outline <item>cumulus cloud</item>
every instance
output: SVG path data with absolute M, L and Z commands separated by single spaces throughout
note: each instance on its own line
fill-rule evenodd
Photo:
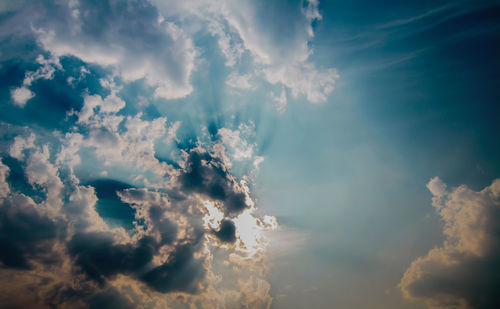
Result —
M 229 2 L 223 3 L 220 10 L 231 30 L 237 33 L 241 39 L 245 48 L 250 52 L 256 63 L 256 71 L 272 84 L 277 84 L 287 87 L 295 98 L 299 95 L 304 95 L 310 103 L 324 103 L 334 88 L 334 84 L 339 77 L 335 69 L 330 68 L 326 69 L 318 68 L 308 59 L 313 51 L 309 45 L 309 41 L 313 38 L 314 34 L 312 23 L 322 18 L 318 10 L 318 1 L 307 1 L 304 9 L 291 13 L 296 14 L 296 18 L 287 19 L 290 24 L 285 26 L 294 32 L 283 34 L 283 26 L 262 19 L 261 15 L 263 8 L 246 1 L 241 1 L 237 3 Z M 287 8 L 278 7 L 273 9 L 278 10 Z M 280 27 L 279 31 L 274 27 Z
M 15 104 L 19 106 L 20 107 L 24 107 L 27 101 L 34 97 L 36 95 L 26 87 L 22 86 L 24 87 L 17 88 L 11 91 L 11 96 Z
M 271 301 L 269 284 L 265 279 L 264 231 L 276 228 L 276 219 L 258 214 L 248 177 L 264 159 L 256 154 L 254 123 L 219 128 L 209 137 L 202 135 L 183 141 L 186 128 L 174 111 L 172 120 L 156 110 L 154 96 L 169 99 L 185 97 L 192 92 L 191 78 L 200 51 L 191 38 L 198 30 L 218 36 L 218 42 L 230 68 L 239 64 L 245 53 L 252 52 L 223 12 L 216 17 L 215 11 L 207 12 L 209 19 L 201 18 L 209 29 L 193 30 L 189 20 L 202 12 L 187 8 L 181 3 L 166 3 L 173 9 L 171 14 L 160 13 L 150 2 L 132 1 L 73 1 L 52 3 L 48 1 L 13 7 L 12 17 L 24 20 L 30 17 L 29 29 L 38 44 L 34 69 L 26 72 L 22 84 L 10 93 L 14 103 L 22 107 L 36 95 L 33 85 L 42 78 L 53 87 L 59 86 L 71 93 L 57 128 L 38 127 L 27 122 L 25 127 L 7 124 L 14 134 L 7 137 L 0 150 L 0 291 L 0 303 L 6 306 L 35 308 L 62 307 L 156 308 L 196 306 L 200 308 L 241 307 L 269 308 Z M 254 89 L 253 80 L 261 71 L 252 70 L 246 75 L 234 74 L 227 84 L 240 89 Z M 244 162 L 248 165 L 241 175 L 235 176 L 232 165 Z M 148 93 L 134 102 L 137 88 Z M 40 99 L 39 112 L 47 112 L 44 100 Z M 259 66 L 271 65 L 256 59 Z M 29 105 L 21 113 L 32 112 Z
M 162 187 L 152 188 L 123 185 L 113 185 L 114 181 L 102 179 L 83 186 L 74 169 L 88 159 L 79 155 L 82 149 L 92 150 L 97 154 L 108 155 L 118 163 L 139 162 L 144 158 L 132 158 L 125 154 L 116 156 L 120 148 L 142 152 L 140 143 L 166 139 L 168 135 L 164 119 L 151 140 L 146 130 L 155 126 L 155 120 L 148 121 L 133 117 L 124 120 L 122 129 L 112 132 L 120 143 L 91 142 L 92 130 L 104 127 L 110 130 L 119 107 L 108 112 L 95 108 L 84 118 L 76 117 L 74 129 L 90 130 L 88 138 L 77 132 L 55 135 L 61 142 L 59 148 L 30 132 L 26 137 L 18 136 L 12 141 L 8 155 L 21 163 L 27 185 L 37 192 L 34 196 L 11 188 L 8 180 L 9 166 L 0 164 L 0 241 L 3 249 L 0 255 L 0 270 L 4 276 L 0 281 L 0 287 L 16 276 L 16 285 L 5 289 L 0 299 L 5 304 L 16 306 L 41 307 L 50 305 L 75 307 L 98 306 L 113 303 L 132 308 L 148 302 L 150 308 L 165 307 L 165 296 L 171 302 L 202 303 L 206 306 L 268 307 L 271 301 L 268 283 L 263 279 L 265 267 L 263 260 L 264 238 L 261 231 L 275 228 L 275 222 L 269 217 L 259 218 L 255 213 L 255 206 L 245 182 L 236 180 L 217 153 L 211 152 L 209 145 L 183 150 L 184 156 L 177 167 L 161 171 L 165 177 Z M 122 215 L 126 207 L 132 210 L 132 225 L 113 226 L 104 212 L 114 204 L 122 208 L 115 215 Z M 233 280 L 235 289 L 226 287 L 215 273 L 223 270 L 229 281 Z M 215 262 L 212 248 L 224 248 Z M 21 291 L 27 295 L 23 301 L 14 296 Z M 100 98 L 99 105 L 107 100 Z M 130 135 L 136 138 L 123 138 Z
M 417 258 L 406 271 L 399 285 L 405 297 L 409 299 L 424 301 L 431 308 L 448 308 L 477 309 L 496 308 L 500 306 L 500 299 L 498 292 L 500 277 L 496 270 L 500 265 L 500 180 L 496 180 L 489 186 L 478 192 L 463 185 L 448 192 L 446 186 L 438 177 L 431 179 L 427 186 L 433 195 L 433 205 L 441 217 L 444 225 L 443 232 L 446 238 L 442 245 L 429 251 L 427 255 Z
M 206 23 L 211 34 L 217 38 L 219 49 L 225 57 L 227 67 L 235 67 L 242 63 L 245 56 L 249 56 L 253 61 L 252 69 L 254 74 L 273 84 L 288 88 L 293 97 L 304 96 L 310 103 L 319 103 L 326 102 L 339 76 L 335 69 L 318 67 L 310 58 L 314 51 L 311 45 L 314 35 L 313 24 L 322 19 L 322 15 L 319 11 L 319 2 L 315 0 L 305 1 L 302 7 L 296 4 L 286 4 L 274 2 L 239 0 L 235 1 L 198 0 L 188 5 L 174 5 L 175 14 L 183 16 L 195 16 Z M 233 88 L 251 89 L 251 85 L 248 81 L 248 75 L 240 75 L 236 70 L 228 76 L 227 85 Z M 172 5 L 163 1 L 154 1 L 164 15 L 172 14 Z M 281 104 L 280 109 L 286 108 Z
M 224 145 L 230 149 L 232 157 L 238 161 L 247 159 L 251 159 L 253 157 L 254 145 L 248 142 L 244 135 L 249 135 L 251 131 L 250 127 L 241 124 L 237 130 L 231 130 L 227 128 L 222 128 L 218 130 L 218 134 L 219 134 Z
M 90 1 L 77 1 L 60 4 L 50 8 L 51 14 L 37 20 L 33 26 L 40 44 L 55 57 L 68 56 L 75 56 L 86 62 L 112 68 L 117 75 L 122 77 L 126 81 L 133 81 L 143 79 L 154 89 L 154 94 L 158 97 L 169 99 L 181 98 L 190 94 L 193 89 L 190 81 L 191 75 L 194 70 L 197 51 L 192 41 L 179 26 L 173 22 L 165 20 L 160 16 L 155 8 L 147 2 L 127 1 L 123 2 L 109 1 L 100 2 Z M 54 19 L 50 16 L 60 16 Z
M 18 88 L 11 90 L 11 95 L 14 104 L 20 107 L 24 107 L 28 100 L 32 99 L 36 95 L 28 87 L 32 85 L 33 82 L 39 79 L 46 79 L 48 80 L 53 79 L 55 71 L 62 68 L 60 64 L 58 59 L 53 57 L 48 59 L 46 59 L 43 55 L 39 55 L 36 60 L 39 65 L 42 65 L 35 71 L 28 71 L 25 75 L 22 86 Z
M 66 169 L 66 163 L 73 167 L 74 160 L 60 160 L 66 155 L 57 155 L 51 160 L 48 144 L 36 143 L 36 135 L 30 134 L 30 142 L 18 137 L 11 148 L 23 164 L 28 183 L 44 194 L 37 201 L 19 191 L 11 189 L 7 180 L 9 168 L 0 164 L 1 179 L 0 240 L 3 249 L 0 255 L 0 269 L 2 273 L 18 276 L 16 292 L 44 284 L 44 297 L 38 297 L 30 292 L 22 306 L 36 307 L 51 304 L 75 306 L 91 306 L 112 301 L 134 308 L 146 298 L 159 297 L 152 303 L 151 308 L 161 307 L 161 296 L 182 293 L 184 301 L 195 302 L 205 299 L 215 304 L 230 303 L 237 304 L 270 303 L 269 290 L 265 288 L 255 291 L 219 290 L 210 262 L 213 258 L 210 250 L 211 246 L 221 246 L 229 250 L 226 255 L 228 266 L 234 263 L 260 263 L 262 257 L 254 250 L 255 259 L 245 260 L 230 258 L 232 248 L 239 245 L 239 250 L 251 249 L 250 244 L 262 248 L 262 239 L 256 236 L 251 240 L 251 234 L 270 227 L 268 218 L 260 219 L 253 215 L 254 204 L 245 185 L 237 182 L 223 165 L 222 161 L 199 146 L 188 152 L 169 193 L 127 186 L 114 186 L 108 181 L 95 182 L 88 186 L 82 185 L 72 169 Z M 134 223 L 131 227 L 112 227 L 105 221 L 96 204 L 105 202 L 110 194 L 133 209 Z M 149 292 L 132 300 L 126 297 L 116 285 L 136 287 Z M 207 204 L 222 215 L 210 225 L 203 224 L 209 213 Z M 22 304 L 13 294 L 3 293 L 0 298 L 6 305 Z M 255 279 L 260 285 L 268 283 L 260 279 L 261 268 L 248 264 L 247 272 L 257 271 Z M 14 273 L 20 270 L 28 272 L 22 277 Z M 254 285 L 249 281 L 239 279 L 241 284 Z M 56 278 L 46 273 L 50 269 L 51 273 L 60 275 Z M 65 153 L 68 149 L 63 146 L 60 151 Z

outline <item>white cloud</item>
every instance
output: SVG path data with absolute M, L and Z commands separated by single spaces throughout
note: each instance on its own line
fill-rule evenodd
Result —
M 200 0 L 184 6 L 182 4 L 174 5 L 173 14 L 184 16 L 194 16 L 207 24 L 209 30 L 218 40 L 218 45 L 222 53 L 226 58 L 226 65 L 232 67 L 242 63 L 242 59 L 246 51 L 253 60 L 253 73 L 263 78 L 269 83 L 285 86 L 295 98 L 301 94 L 312 103 L 319 103 L 326 102 L 339 76 L 336 70 L 332 68 L 321 68 L 315 65 L 309 58 L 313 51 L 310 43 L 314 36 L 313 22 L 323 19 L 318 9 L 318 0 L 305 1 L 305 5 L 302 9 L 298 6 L 280 6 L 276 3 L 244 0 L 228 1 Z M 228 79 L 228 86 L 233 87 L 239 85 L 250 86 L 241 79 L 237 79 L 236 73 L 232 73 Z M 163 13 L 167 15 L 172 11 L 170 1 L 167 5 L 164 1 L 154 1 Z M 280 105 L 282 110 L 285 105 Z
M 274 95 L 273 93 L 272 98 L 277 104 L 277 111 L 282 114 L 283 113 L 285 112 L 288 102 L 287 99 L 285 87 L 283 85 L 281 92 L 279 96 Z
M 417 258 L 406 271 L 399 285 L 405 298 L 424 301 L 430 308 L 459 308 L 463 309 L 482 308 L 494 308 L 500 306 L 500 300 L 495 290 L 500 277 L 493 269 L 497 268 L 500 262 L 500 179 L 495 180 L 491 185 L 478 192 L 474 191 L 463 185 L 450 192 L 446 191 L 446 186 L 439 178 L 435 177 L 427 185 L 433 196 L 433 204 L 444 222 L 443 232 L 446 238 L 442 245 L 429 251 L 427 255 Z
M 10 156 L 19 160 L 22 161 L 24 160 L 24 150 L 29 149 L 31 149 L 35 147 L 34 143 L 36 138 L 34 134 L 32 132 L 29 137 L 25 138 L 21 136 L 16 136 L 10 148 L 9 153 Z
M 10 191 L 10 189 L 9 185 L 6 180 L 7 177 L 9 173 L 9 168 L 0 161 L 0 198 L 3 198 L 7 196 Z
M 27 88 L 35 81 L 42 78 L 48 80 L 53 79 L 56 69 L 62 69 L 58 59 L 53 57 L 46 59 L 43 55 L 39 55 L 36 60 L 41 66 L 35 71 L 28 71 L 25 75 L 22 86 L 11 91 L 11 96 L 14 103 L 20 107 L 24 107 L 27 101 L 34 97 L 35 95 L 31 90 Z
M 434 197 L 441 197 L 447 194 L 446 188 L 446 184 L 442 182 L 440 178 L 436 176 L 437 177 L 432 178 L 427 185 L 427 187 Z
M 33 187 L 40 186 L 46 195 L 46 200 L 44 205 L 47 209 L 49 215 L 54 217 L 59 215 L 60 207 L 61 209 L 63 203 L 61 199 L 62 197 L 63 184 L 59 177 L 58 169 L 50 161 L 50 154 L 48 145 L 44 145 L 41 149 L 36 149 L 27 159 L 27 165 L 25 171 L 28 181 Z
M 26 105 L 27 101 L 34 97 L 35 95 L 33 92 L 26 87 L 23 86 L 15 89 L 11 91 L 11 96 L 13 100 L 14 104 L 18 105 L 19 107 L 23 107 Z
M 155 89 L 155 96 L 167 99 L 181 98 L 190 94 L 193 88 L 190 83 L 191 74 L 195 69 L 195 62 L 197 55 L 197 51 L 191 39 L 186 35 L 182 29 L 172 22 L 160 19 L 155 9 L 151 5 L 131 2 L 124 6 L 112 2 L 108 4 L 116 14 L 111 14 L 106 18 L 112 18 L 103 24 L 100 20 L 101 27 L 97 30 L 94 26 L 101 13 L 99 4 L 80 3 L 77 7 L 73 4 L 61 9 L 60 14 L 69 15 L 60 21 L 52 20 L 46 20 L 37 24 L 34 30 L 41 45 L 57 57 L 69 55 L 77 57 L 87 62 L 113 68 L 114 72 L 126 81 L 133 81 L 145 78 L 146 83 Z M 73 14 L 75 10 L 85 13 Z
M 238 129 L 234 131 L 226 128 L 222 128 L 218 130 L 218 134 L 219 134 L 224 145 L 230 149 L 230 153 L 233 159 L 239 161 L 248 159 L 252 159 L 254 145 L 248 142 L 243 136 L 248 134 L 252 130 L 247 126 L 241 125 Z
M 252 78 L 251 74 L 248 74 L 240 75 L 236 72 L 232 72 L 228 77 L 226 81 L 226 85 L 233 88 L 242 89 L 254 89 L 255 87 L 250 81 L 251 77 Z
M 77 112 L 78 116 L 78 123 L 89 123 L 89 119 L 95 114 L 95 109 L 98 108 L 100 113 L 115 113 L 119 111 L 125 107 L 126 103 L 122 99 L 117 96 L 117 92 L 121 89 L 112 82 L 105 80 L 101 80 L 101 85 L 111 90 L 111 93 L 103 99 L 100 95 L 84 95 L 84 105 L 81 110 Z
M 335 69 L 320 69 L 313 63 L 308 60 L 313 51 L 308 44 L 309 40 L 313 38 L 314 34 L 311 24 L 316 20 L 322 19 L 318 9 L 318 1 L 309 1 L 306 6 L 295 19 L 290 18 L 286 20 L 294 20 L 287 27 L 296 30 L 291 33 L 283 33 L 283 25 L 272 20 L 263 20 L 258 16 L 257 7 L 246 1 L 239 1 L 238 3 L 230 2 L 224 2 L 219 10 L 229 25 L 239 36 L 243 42 L 244 47 L 250 52 L 256 63 L 256 72 L 261 74 L 269 82 L 273 84 L 280 84 L 290 89 L 293 96 L 303 95 L 312 103 L 321 103 L 326 101 L 329 94 L 333 91 L 335 83 L 339 76 Z M 280 28 L 279 35 L 273 35 L 273 29 Z
M 300 95 L 305 95 L 308 101 L 312 103 L 322 103 L 327 101 L 329 95 L 334 89 L 335 83 L 339 76 L 335 69 L 318 69 L 312 62 L 299 62 L 288 65 L 266 68 L 262 71 L 268 81 L 273 84 L 281 84 L 290 89 L 293 97 L 296 98 Z

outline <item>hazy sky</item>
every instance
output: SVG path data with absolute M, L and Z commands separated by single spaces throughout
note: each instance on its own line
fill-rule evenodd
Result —
M 500 1 L 257 1 L 167 0 L 135 1 L 0 1 L 0 308 L 194 308 L 479 309 L 500 308 L 500 126 Z

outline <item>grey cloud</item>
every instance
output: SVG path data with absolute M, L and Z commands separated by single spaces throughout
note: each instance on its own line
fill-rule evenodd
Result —
M 148 286 L 158 291 L 163 293 L 175 291 L 181 291 L 193 293 L 199 292 L 199 284 L 205 275 L 205 270 L 202 259 L 193 258 L 195 251 L 193 247 L 188 245 L 182 245 L 177 248 L 174 254 L 171 255 L 167 261 L 163 264 L 150 270 L 140 277 Z
M 36 260 L 43 263 L 54 263 L 57 259 L 57 254 L 54 254 L 53 247 L 60 231 L 59 226 L 51 219 L 37 211 L 37 205 L 29 198 L 23 195 L 17 194 L 5 199 L 4 199 L 0 207 L 0 249 L 0 259 L 3 267 L 24 269 L 28 269 L 32 268 L 31 261 Z
M 236 237 L 235 232 L 236 232 L 236 228 L 233 222 L 229 220 L 226 219 L 221 221 L 218 231 L 214 231 L 214 234 L 220 241 L 228 243 L 233 243 L 236 241 Z
M 249 206 L 246 203 L 246 195 L 233 178 L 224 167 L 219 159 L 212 157 L 208 152 L 200 152 L 197 150 L 192 150 L 188 156 L 185 169 L 179 177 L 180 182 L 184 190 L 188 192 L 196 192 L 205 195 L 214 200 L 224 202 L 224 213 L 230 216 L 234 216 L 240 213 Z
M 151 261 L 157 245 L 151 238 L 146 237 L 141 239 L 137 245 L 125 244 L 114 244 L 113 236 L 108 233 L 88 233 L 86 234 L 76 234 L 69 243 L 68 248 L 71 255 L 75 256 L 77 264 L 88 277 L 102 284 L 106 279 L 120 273 L 128 274 L 138 272 Z
M 98 309 L 102 308 L 111 309 L 132 309 L 136 307 L 128 298 L 115 289 L 111 288 L 102 291 L 94 294 L 89 297 L 87 301 L 90 309 Z

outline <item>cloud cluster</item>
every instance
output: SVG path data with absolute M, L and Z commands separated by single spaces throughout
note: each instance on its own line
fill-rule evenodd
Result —
M 305 1 L 304 7 L 299 10 L 296 6 L 290 13 L 290 8 L 278 6 L 267 8 L 260 4 L 254 5 L 246 1 L 238 1 L 236 2 L 223 2 L 218 10 L 222 12 L 222 18 L 228 26 L 229 31 L 233 31 L 241 39 L 241 43 L 235 43 L 228 46 L 241 46 L 250 52 L 256 64 L 256 74 L 262 75 L 270 84 L 280 84 L 289 89 L 293 97 L 303 95 L 312 103 L 318 103 L 325 102 L 329 94 L 333 91 L 338 75 L 334 69 L 320 69 L 313 63 L 308 60 L 313 51 L 309 43 L 314 36 L 312 24 L 322 18 L 318 9 L 319 1 Z M 281 23 L 272 23 L 262 17 L 268 14 L 277 14 L 279 19 L 281 14 L 291 14 L 295 15 L 293 19 L 289 16 Z M 222 50 L 227 50 L 225 38 L 227 34 L 221 31 L 213 31 L 220 37 L 219 44 Z M 225 52 L 229 59 L 239 58 L 241 48 L 231 48 L 237 53 Z M 295 30 L 289 34 L 283 34 L 284 27 Z M 215 29 L 222 29 L 221 25 Z M 228 60 L 229 64 L 235 62 Z
M 195 303 L 201 308 L 223 307 L 266 307 L 270 306 L 269 285 L 263 278 L 265 271 L 264 255 L 265 241 L 262 231 L 276 227 L 276 221 L 258 216 L 247 182 L 231 175 L 232 160 L 247 160 L 253 169 L 256 158 L 252 150 L 253 145 L 244 138 L 251 133 L 252 127 L 220 128 L 218 139 L 202 141 L 199 137 L 194 146 L 178 148 L 169 162 L 158 159 L 157 146 L 179 141 L 175 132 L 183 125 L 179 120 L 169 124 L 165 116 L 146 119 L 141 112 L 135 114 L 125 113 L 128 103 L 119 95 L 123 85 L 117 85 L 119 79 L 103 77 L 97 80 L 104 94 L 86 91 L 81 94 L 83 105 L 67 111 L 68 131 L 48 131 L 33 127 L 16 128 L 8 125 L 16 134 L 0 152 L 0 244 L 3 249 L 0 254 L 0 302 L 6 306 L 39 308 L 54 307 L 75 307 L 166 308 Z M 63 65 L 54 69 L 66 70 Z
M 489 186 L 478 192 L 474 191 L 463 185 L 448 192 L 446 185 L 436 176 L 426 185 L 433 195 L 433 205 L 441 217 L 444 223 L 443 232 L 446 238 L 442 245 L 431 250 L 426 255 L 415 260 L 406 271 L 399 285 L 406 298 L 425 301 L 429 308 L 448 308 L 477 309 L 496 308 L 500 306 L 500 298 L 498 293 L 500 278 L 498 271 L 500 264 L 500 180 L 496 180 Z
M 245 259 L 237 259 L 240 266 L 245 267 L 243 271 L 255 275 L 245 282 L 237 273 L 225 280 L 243 280 L 240 284 L 251 284 L 262 275 L 262 251 L 248 251 L 250 242 L 245 242 L 249 237 L 258 242 L 256 246 L 263 250 L 263 238 L 251 235 L 261 230 L 274 227 L 266 220 L 254 216 L 254 204 L 244 183 L 237 182 L 220 159 L 200 145 L 190 150 L 184 150 L 185 156 L 173 174 L 171 169 L 164 169 L 164 181 L 170 183 L 159 190 L 143 187 L 113 185 L 113 181 L 104 179 L 84 186 L 74 172 L 74 167 L 85 163 L 85 159 L 70 159 L 87 146 L 85 138 L 74 140 L 72 146 L 77 151 L 67 151 L 66 136 L 62 135 L 59 151 L 50 152 L 54 145 L 44 143 L 33 133 L 24 137 L 19 136 L 12 142 L 9 153 L 3 154 L 6 162 L 16 161 L 20 164 L 27 186 L 39 194 L 31 195 L 11 186 L 11 168 L 3 162 L 0 166 L 0 244 L 3 249 L 0 254 L 0 286 L 4 287 L 16 276 L 16 286 L 7 288 L 0 295 L 1 303 L 13 306 L 43 307 L 52 305 L 85 306 L 91 307 L 115 302 L 134 309 L 144 302 L 150 302 L 150 308 L 165 307 L 164 300 L 169 299 L 168 303 L 182 302 L 193 303 L 199 301 L 215 304 L 246 302 L 263 302 L 255 297 L 264 297 L 266 303 L 270 303 L 268 291 L 263 295 L 254 295 L 250 300 L 234 296 L 250 291 L 217 288 L 221 281 L 215 275 L 212 248 L 223 247 L 226 251 L 217 263 L 230 272 L 234 259 L 241 255 Z M 126 207 L 133 210 L 132 226 L 113 226 L 103 213 L 113 205 L 110 196 L 116 196 L 122 208 L 116 215 L 124 214 Z M 126 289 L 133 289 L 138 294 L 132 299 L 126 296 Z M 121 140 L 127 149 L 133 146 L 134 140 Z M 28 298 L 21 300 L 14 296 L 22 290 Z M 106 146 L 94 144 L 96 153 Z M 89 123 L 87 129 L 96 124 Z M 126 156 L 116 160 L 127 160 Z
M 198 0 L 183 4 L 176 1 L 99 1 L 76 0 L 65 2 L 41 2 L 12 11 L 19 21 L 27 19 L 31 21 L 26 27 L 31 31 L 39 45 L 50 55 L 49 60 L 40 59 L 41 68 L 33 72 L 29 72 L 21 86 L 11 90 L 12 102 L 22 108 L 35 94 L 30 90 L 31 82 L 40 78 L 50 79 L 56 67 L 60 69 L 59 58 L 66 56 L 76 57 L 88 63 L 96 64 L 110 70 L 114 76 L 118 76 L 125 82 L 143 81 L 152 89 L 154 97 L 168 99 L 184 98 L 193 92 L 192 75 L 196 71 L 205 47 L 194 40 L 204 31 L 212 35 L 226 60 L 225 65 L 232 69 L 227 78 L 227 87 L 247 91 L 256 91 L 256 80 L 264 81 L 283 89 L 278 106 L 279 111 L 283 111 L 289 99 L 287 93 L 294 98 L 302 96 L 311 103 L 326 102 L 339 76 L 335 69 L 319 67 L 310 59 L 313 53 L 314 25 L 322 19 L 317 0 L 289 3 L 241 0 L 230 1 Z M 271 99 L 277 94 L 275 89 L 269 94 Z
M 234 94 L 260 90 L 257 86 L 265 83 L 268 99 L 280 101 L 279 111 L 284 111 L 289 98 L 301 96 L 314 103 L 326 101 L 338 77 L 334 69 L 318 67 L 311 59 L 315 25 L 322 17 L 316 0 L 293 4 L 262 1 L 161 1 L 111 0 L 101 1 L 74 0 L 32 2 L 1 7 L 9 26 L 0 32 L 3 47 L 12 38 L 31 53 L 20 57 L 10 52 L 1 56 L 11 62 L 17 75 L 10 80 L 6 95 L 8 106 L 21 119 L 3 118 L 8 123 L 0 123 L 2 138 L 0 150 L 0 303 L 13 307 L 162 308 L 196 306 L 202 308 L 270 308 L 270 285 L 265 279 L 265 231 L 277 228 L 276 218 L 260 215 L 251 192 L 252 178 L 263 158 L 256 143 L 254 122 L 239 123 L 237 117 L 218 122 L 216 129 L 207 129 L 211 124 L 200 123 L 199 132 L 182 121 L 203 118 L 174 111 L 176 102 L 164 110 L 156 108 L 166 100 L 185 98 L 193 92 L 197 65 L 208 62 L 206 49 L 212 47 L 224 57 L 222 65 L 216 56 L 213 66 L 221 65 L 228 77 L 219 85 Z M 34 123 L 47 115 L 54 116 L 48 122 Z
M 255 76 L 262 78 L 269 83 L 284 87 L 290 90 L 292 97 L 296 98 L 300 95 L 304 96 L 310 103 L 321 103 L 327 101 L 329 95 L 334 89 L 335 84 L 339 76 L 336 70 L 332 68 L 321 68 L 309 59 L 313 52 L 311 43 L 314 38 L 314 24 L 323 18 L 319 10 L 319 1 L 313 0 L 288 4 L 276 2 L 239 0 L 231 1 L 198 0 L 185 5 L 179 4 L 173 6 L 170 2 L 160 1 L 154 1 L 161 13 L 165 15 L 195 16 L 206 23 L 211 34 L 216 37 L 219 48 L 226 60 L 226 66 L 235 69 L 229 76 L 227 82 L 228 86 L 240 89 L 253 89 L 254 85 L 250 81 Z M 238 67 L 245 63 L 245 56 L 251 57 L 252 65 L 248 73 L 241 74 Z M 280 102 L 281 110 L 286 103 L 286 98 Z
M 144 79 L 147 84 L 154 88 L 155 96 L 168 99 L 173 99 L 185 97 L 192 92 L 193 88 L 190 81 L 191 75 L 194 70 L 197 51 L 192 41 L 179 26 L 173 22 L 164 20 L 153 5 L 143 1 L 71 1 L 58 4 L 47 5 L 39 9 L 51 13 L 38 18 L 33 24 L 33 29 L 42 47 L 56 57 L 67 56 L 77 57 L 88 63 L 92 63 L 111 68 L 116 75 L 127 81 L 133 81 Z

